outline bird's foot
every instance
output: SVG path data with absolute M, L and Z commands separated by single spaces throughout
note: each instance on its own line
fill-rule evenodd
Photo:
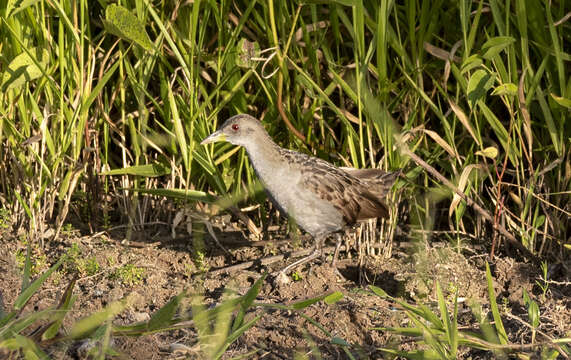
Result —
M 273 273 L 271 275 L 277 278 L 280 277 L 280 278 L 287 277 L 287 275 L 291 270 L 300 265 L 304 264 L 313 260 L 321 256 L 321 249 L 315 249 L 312 253 L 305 257 L 290 264 L 281 270 Z

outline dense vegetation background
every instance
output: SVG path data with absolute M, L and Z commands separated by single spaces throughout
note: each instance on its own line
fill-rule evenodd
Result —
M 260 118 L 279 145 L 313 154 L 342 166 L 404 169 L 407 178 L 397 186 L 409 203 L 410 224 L 420 234 L 452 229 L 448 238 L 456 244 L 477 239 L 494 255 L 503 239 L 525 259 L 558 262 L 570 255 L 571 132 L 571 67 L 571 2 L 554 0 L 474 1 L 260 1 L 33 1 L 0 1 L 0 87 L 0 201 L 3 216 L 9 217 L 35 241 L 57 235 L 72 215 L 95 231 L 118 223 L 139 224 L 172 217 L 172 208 L 165 205 L 173 198 L 206 212 L 202 204 L 215 201 L 213 193 L 243 204 L 264 201 L 244 151 L 228 145 L 200 146 L 199 142 L 229 116 L 244 112 Z

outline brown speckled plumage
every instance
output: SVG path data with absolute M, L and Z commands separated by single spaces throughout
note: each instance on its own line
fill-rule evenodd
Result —
M 281 211 L 294 217 L 298 225 L 313 236 L 317 242 L 322 241 L 326 236 L 360 220 L 374 218 L 388 217 L 388 209 L 383 200 L 396 179 L 399 173 L 387 173 L 379 169 L 363 169 L 339 168 L 321 159 L 279 147 L 269 136 L 259 121 L 248 115 L 236 115 L 225 122 L 220 129 L 205 139 L 203 143 L 224 140 L 244 147 L 257 174 L 264 185 L 270 198 Z

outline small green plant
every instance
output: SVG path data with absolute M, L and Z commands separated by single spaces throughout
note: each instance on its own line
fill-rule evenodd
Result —
M 30 256 L 28 260 L 30 261 L 30 275 L 36 275 L 47 268 L 48 260 L 46 254 L 41 251 L 42 250 L 35 246 L 34 247 L 30 246 L 26 249 L 21 249 L 17 250 L 15 254 L 16 260 L 17 265 L 19 269 L 24 269 L 26 264 L 28 251 L 30 252 Z
M 541 281 L 536 280 L 536 283 L 540 288 L 542 292 L 541 297 L 542 302 L 545 302 L 546 298 L 546 294 L 548 290 L 549 286 L 549 283 L 547 277 L 548 270 L 548 266 L 546 261 L 542 261 L 541 265 L 542 275 Z
M 294 281 L 298 281 L 302 280 L 303 277 L 302 277 L 301 273 L 297 272 L 299 271 L 295 271 L 295 272 L 291 274 L 291 276 Z
M 61 233 L 65 235 L 70 235 L 74 230 L 73 224 L 67 223 L 62 226 Z M 76 245 L 75 243 L 74 245 Z
M 78 262 L 82 255 L 82 253 L 77 243 L 73 243 L 67 250 L 64 256 L 64 268 L 67 273 L 77 271 L 77 266 Z
M 387 298 L 387 297 L 395 301 L 403 307 L 406 314 L 412 322 L 410 328 L 377 328 L 377 330 L 382 330 L 392 332 L 403 335 L 421 337 L 419 343 L 428 346 L 427 350 L 402 351 L 386 348 L 381 350 L 389 354 L 404 356 L 408 358 L 415 358 L 413 357 L 444 359 L 456 359 L 459 345 L 459 341 L 476 343 L 476 339 L 471 340 L 464 336 L 458 331 L 457 317 L 457 292 L 454 297 L 453 311 L 452 315 L 449 314 L 445 300 L 438 281 L 437 280 L 436 287 L 438 302 L 438 306 L 440 313 L 440 318 L 426 305 L 414 306 L 395 298 L 390 297 L 386 292 L 379 288 L 371 285 L 370 288 L 376 295 Z
M 99 270 L 100 267 L 99 264 L 94 256 L 87 258 L 84 257 L 82 252 L 77 243 L 73 243 L 71 247 L 67 250 L 64 256 L 64 268 L 66 273 L 70 273 L 77 272 L 82 276 L 90 276 L 96 274 Z
M 194 265 L 190 262 L 186 262 L 184 265 L 184 273 L 186 277 L 190 278 L 195 271 L 195 269 Z
M 10 227 L 11 221 L 10 211 L 9 210 L 5 208 L 1 208 L 0 211 L 0 229 L 6 229 Z
M 132 264 L 127 264 L 118 268 L 111 274 L 111 278 L 114 279 L 120 280 L 123 284 L 131 286 L 136 285 L 141 283 L 144 278 L 144 268 L 138 267 Z
M 194 262 L 196 267 L 200 273 L 207 272 L 209 271 L 210 267 L 206 258 L 206 254 L 202 251 L 196 251 L 195 254 L 194 258 Z
M 108 266 L 112 267 L 113 266 L 116 264 L 116 260 L 115 258 L 111 256 L 107 256 L 106 258 Z
M 95 257 L 94 256 L 86 259 L 80 259 L 77 264 L 78 272 L 82 275 L 88 276 L 92 276 L 98 273 L 100 269 L 100 266 Z
M 533 300 L 529 296 L 525 289 L 523 291 L 523 298 L 524 304 L 527 308 L 528 312 L 528 319 L 530 324 L 532 328 L 532 339 L 531 341 L 533 345 L 535 343 L 536 331 L 540 324 L 540 312 L 538 304 Z

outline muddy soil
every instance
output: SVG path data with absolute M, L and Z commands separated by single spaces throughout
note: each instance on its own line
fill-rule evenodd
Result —
M 260 320 L 231 345 L 224 357 L 229 358 L 245 355 L 249 358 L 288 359 L 300 356 L 328 359 L 344 359 L 349 357 L 338 343 L 351 344 L 346 349 L 356 358 L 369 359 L 390 358 L 381 348 L 410 350 L 419 348 L 419 341 L 375 328 L 404 327 L 410 325 L 410 320 L 393 301 L 381 298 L 368 289 L 368 285 L 376 285 L 390 295 L 412 304 L 416 302 L 427 304 L 438 314 L 435 280 L 439 282 L 449 303 L 456 291 L 459 298 L 459 322 L 461 329 L 479 329 L 470 306 L 480 304 L 484 315 L 490 312 L 485 272 L 486 249 L 471 247 L 467 239 L 461 252 L 444 243 L 420 244 L 395 241 L 390 259 L 368 256 L 359 258 L 354 251 L 342 252 L 337 271 L 331 267 L 328 258 L 298 267 L 295 278 L 286 283 L 268 277 L 255 302 L 270 304 L 289 304 L 337 291 L 345 296 L 334 304 L 319 302 L 299 311 L 283 310 L 255 307 L 247 316 L 263 315 Z M 74 291 L 78 298 L 63 324 L 68 326 L 77 320 L 129 295 L 134 295 L 134 304 L 115 319 L 116 324 L 129 324 L 148 320 L 154 312 L 184 290 L 203 295 L 205 304 L 212 307 L 234 294 L 244 295 L 265 270 L 273 272 L 292 262 L 290 258 L 266 265 L 255 263 L 248 268 L 219 271 L 224 267 L 312 247 L 312 240 L 304 235 L 296 245 L 284 238 L 282 228 L 271 233 L 272 241 L 252 242 L 246 239 L 243 230 L 224 228 L 222 232 L 215 229 L 224 251 L 207 234 L 204 238 L 205 257 L 197 262 L 197 242 L 188 236 L 178 235 L 173 238 L 170 229 L 149 227 L 135 235 L 135 241 L 125 242 L 122 230 L 82 236 L 77 230 L 66 230 L 59 239 L 46 241 L 43 248 L 34 247 L 35 273 L 40 274 L 66 252 L 70 260 L 34 296 L 23 312 L 38 311 L 57 304 L 68 283 L 79 267 L 80 275 Z M 538 282 L 541 275 L 539 267 L 504 256 L 496 259 L 491 265 L 496 293 L 510 342 L 514 344 L 530 344 L 532 333 L 523 299 L 524 290 L 539 304 L 541 315 L 538 339 L 570 337 L 571 333 L 571 291 L 569 269 L 571 262 L 549 265 L 549 282 L 545 298 Z M 114 337 L 113 346 L 122 358 L 143 359 L 202 358 L 195 328 L 188 328 L 134 338 Z M 0 241 L 0 292 L 4 311 L 10 310 L 21 288 L 22 259 L 27 245 L 14 234 L 4 229 Z M 44 349 L 54 358 L 83 358 L 88 344 L 75 343 Z M 496 356 L 490 352 L 463 348 L 459 358 L 490 359 Z M 539 356 L 538 349 L 523 349 L 533 357 Z

